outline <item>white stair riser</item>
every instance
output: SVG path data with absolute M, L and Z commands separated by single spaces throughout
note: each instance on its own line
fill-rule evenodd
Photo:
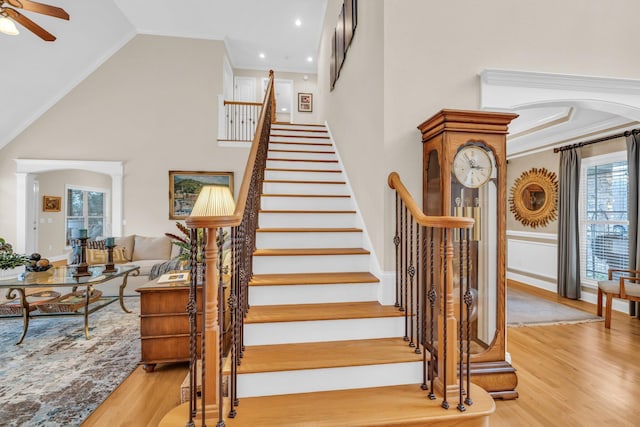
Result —
M 325 153 L 305 152 L 277 151 L 269 150 L 268 155 L 269 158 L 292 159 L 317 160 L 337 160 L 335 153 Z
M 330 144 L 328 145 L 313 145 L 317 143 L 304 144 L 280 143 L 275 143 L 271 142 L 269 145 L 269 150 L 289 150 L 310 151 L 314 151 L 335 152 L 334 148 L 331 144 L 323 142 L 317 144 Z
M 330 303 L 376 301 L 377 297 L 378 283 L 359 283 L 357 284 L 334 284 L 312 285 L 293 285 L 271 286 L 251 286 L 249 293 L 249 305 L 254 306 L 264 305 Z
M 271 135 L 281 135 L 301 137 L 328 137 L 328 132 L 322 131 L 324 132 L 314 132 L 308 129 L 290 129 L 286 130 L 278 129 L 271 129 Z M 323 129 L 316 129 L 319 130 L 325 130 Z
M 344 181 L 344 176 L 338 172 L 323 172 L 301 171 L 289 171 L 265 170 L 264 180 L 278 180 L 301 181 Z
M 301 248 L 351 248 L 363 246 L 363 239 L 362 232 L 256 232 L 257 239 L 256 246 L 260 249 Z
M 288 160 L 267 160 L 266 164 L 266 168 L 289 169 L 296 169 L 303 170 L 307 169 L 318 170 L 337 170 L 339 166 L 337 161 L 333 162 L 299 162 Z M 274 158 L 280 158 L 278 157 L 271 157 Z
M 248 397 L 288 394 L 375 387 L 421 383 L 422 379 L 422 362 L 417 362 L 398 363 L 332 368 L 245 374 L 238 375 L 238 398 Z
M 259 323 L 245 324 L 244 337 L 245 345 L 259 345 L 286 344 L 302 342 L 317 342 L 385 338 L 400 337 L 404 335 L 404 317 L 390 317 L 384 318 L 350 319 L 289 322 Z
M 263 197 L 261 199 L 261 209 L 266 210 L 350 210 L 354 210 L 354 205 L 351 198 L 347 197 Z
M 331 213 L 315 214 L 293 213 L 269 213 L 261 212 L 259 215 L 259 228 L 290 228 L 303 227 L 326 228 L 345 228 L 356 227 L 356 217 L 355 213 Z
M 326 184 L 292 183 L 270 182 L 263 182 L 263 193 L 268 194 L 306 194 L 329 195 L 348 195 L 348 187 L 344 184 Z
M 358 271 L 368 271 L 370 254 L 362 255 L 343 255 L 277 256 L 253 256 L 253 270 L 254 274 L 278 274 L 301 273 L 349 272 Z
M 277 133 L 281 130 L 326 130 L 326 127 L 324 125 L 318 126 L 309 125 L 301 124 L 293 124 L 285 123 L 283 124 L 273 124 L 271 128 L 273 133 Z

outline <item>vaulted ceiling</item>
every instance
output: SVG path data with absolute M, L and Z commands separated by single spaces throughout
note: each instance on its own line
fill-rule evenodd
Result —
M 58 38 L 55 42 L 49 43 L 43 41 L 19 25 L 20 36 L 0 35 L 0 50 L 3 55 L 0 78 L 3 83 L 2 102 L 0 109 L 0 149 L 8 143 L 137 34 L 145 34 L 218 40 L 224 40 L 235 68 L 271 69 L 315 74 L 317 56 L 327 0 L 182 0 L 177 2 L 168 0 L 38 0 L 62 8 L 70 14 L 70 22 L 26 11 L 23 13 Z

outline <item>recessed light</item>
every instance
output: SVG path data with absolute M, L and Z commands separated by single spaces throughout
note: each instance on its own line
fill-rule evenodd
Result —
M 281 111 L 286 112 L 287 110 L 287 108 L 286 107 L 282 107 L 281 110 Z
M 313 60 L 314 59 L 310 56 L 306 58 L 308 59 L 307 60 L 308 62 L 312 62 Z
M 303 24 L 302 23 L 300 19 L 296 19 L 295 21 L 295 25 L 299 27 Z
M 263 53 L 259 53 L 259 57 L 262 59 L 266 58 L 265 57 L 265 54 Z

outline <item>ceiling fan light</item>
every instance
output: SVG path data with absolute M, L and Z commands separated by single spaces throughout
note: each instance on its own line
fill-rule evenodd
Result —
M 8 35 L 17 35 L 20 33 L 19 32 L 16 26 L 13 21 L 4 16 L 0 16 L 0 32 L 1 32 Z

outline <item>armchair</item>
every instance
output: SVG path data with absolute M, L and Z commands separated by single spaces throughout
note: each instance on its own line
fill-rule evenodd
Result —
M 605 328 L 609 329 L 611 326 L 611 314 L 613 298 L 625 299 L 631 301 L 640 302 L 640 270 L 618 269 L 608 269 L 608 280 L 598 281 L 597 308 L 597 315 L 602 317 L 602 312 L 603 294 L 606 295 L 605 322 Z M 623 273 L 616 279 L 613 278 L 614 273 Z

